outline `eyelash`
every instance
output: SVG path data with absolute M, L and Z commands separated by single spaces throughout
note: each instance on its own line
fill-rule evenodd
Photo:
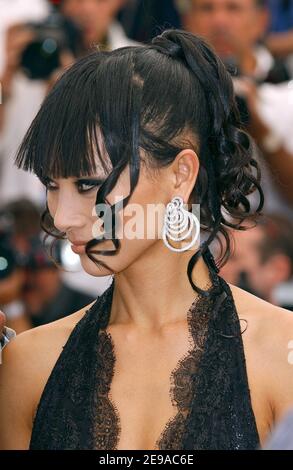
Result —
M 98 182 L 94 180 L 85 180 L 81 182 L 78 182 L 78 180 L 75 184 L 77 187 L 79 192 L 82 193 L 86 193 L 96 188 L 100 185 L 100 182 Z M 58 189 L 57 187 L 51 186 L 51 182 L 47 181 L 43 182 L 43 183 L 48 191 L 54 191 Z M 82 190 L 81 191 L 80 186 L 90 186 L 88 189 Z

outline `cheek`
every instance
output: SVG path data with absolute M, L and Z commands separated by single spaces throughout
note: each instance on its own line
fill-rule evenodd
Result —
M 193 14 L 187 15 L 184 21 L 187 30 L 195 31 L 200 35 L 209 35 L 212 29 L 212 24 L 211 17 L 207 14 L 200 14 L 197 13 Z
M 251 33 L 251 32 L 254 28 L 255 18 L 249 18 L 251 17 L 246 14 L 242 14 L 244 15 L 239 14 L 234 16 L 232 24 L 233 28 L 233 34 L 238 36 L 237 37 L 245 41 L 245 39 L 250 37 Z
M 118 253 L 113 256 L 93 255 L 98 261 L 101 260 L 114 272 L 118 272 L 122 271 L 144 254 L 147 249 L 158 240 L 161 235 L 164 214 L 166 205 L 169 200 L 163 178 L 157 179 L 152 177 L 148 174 L 141 172 L 138 183 L 128 203 L 124 209 L 115 211 L 115 221 L 114 219 L 116 237 L 120 242 L 121 247 Z M 106 198 L 109 204 L 114 205 L 129 195 L 130 189 L 128 172 L 124 171 L 121 175 L 115 187 L 112 191 Z M 90 274 L 97 276 L 105 276 L 109 274 L 104 268 L 99 269 L 85 254 L 81 259 L 85 270 Z M 104 250 L 106 251 L 114 249 L 114 245 L 110 240 L 106 240 L 95 248 L 94 246 L 91 251 L 96 250 Z M 113 228 L 112 221 L 108 216 L 104 221 L 104 230 L 109 231 Z M 95 218 L 96 233 L 100 233 L 101 219 Z
M 151 203 L 139 204 L 131 204 L 126 207 L 120 218 L 120 224 L 118 232 L 119 236 L 123 239 L 124 242 L 139 241 L 146 246 L 153 241 L 156 240 L 161 232 L 163 224 L 163 218 L 165 209 L 164 204 Z
M 124 209 L 115 213 L 115 223 L 117 238 L 122 239 L 124 243 L 137 240 L 147 245 L 149 241 L 157 239 L 162 228 L 163 218 L 165 211 L 165 206 L 168 200 L 163 191 L 161 191 L 159 183 L 145 180 L 138 184 L 129 201 Z
M 99 268 L 85 253 L 81 257 L 81 262 L 84 269 L 87 273 L 96 276 L 107 276 L 113 272 L 117 273 L 123 271 L 139 258 L 153 245 L 157 242 L 159 231 L 159 222 L 154 222 L 149 215 L 149 211 L 142 205 L 138 205 L 139 210 L 128 215 L 125 209 L 118 219 L 115 225 L 116 231 L 116 236 L 120 243 L 120 250 L 113 256 L 109 256 L 93 254 L 94 258 L 103 262 L 109 267 L 109 271 L 103 267 Z M 99 245 L 93 247 L 90 252 L 103 250 L 108 251 L 116 248 L 111 240 L 107 240 Z
M 151 243 L 155 243 L 155 241 L 143 240 L 120 240 L 121 248 L 117 254 L 113 256 L 105 256 L 91 253 L 97 262 L 102 261 L 108 268 L 102 266 L 98 266 L 85 254 L 81 255 L 80 258 L 81 264 L 84 270 L 89 274 L 93 276 L 100 277 L 107 276 L 114 273 L 118 273 L 123 271 L 126 269 L 138 259 L 142 257 Z M 114 245 L 110 242 L 91 248 L 91 252 L 95 251 L 104 250 L 106 251 L 114 249 Z

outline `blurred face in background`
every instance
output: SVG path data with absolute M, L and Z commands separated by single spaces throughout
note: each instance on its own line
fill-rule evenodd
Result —
M 221 57 L 225 57 L 233 55 L 237 56 L 242 54 L 252 47 L 262 36 L 266 30 L 268 23 L 268 13 L 266 9 L 259 6 L 257 0 L 190 0 L 190 7 L 183 16 L 183 25 L 187 30 L 205 37 L 214 47 Z
M 221 269 L 221 274 L 226 281 L 243 288 L 268 301 L 273 301 L 273 291 L 279 284 L 288 280 L 290 276 L 291 267 L 289 258 L 282 252 L 271 253 L 266 260 L 262 260 L 262 248 L 266 239 L 266 234 L 260 225 L 245 231 L 233 231 L 233 238 L 235 241 L 235 247 L 227 263 Z M 245 273 L 245 281 L 241 280 L 241 274 Z M 242 286 L 242 281 L 246 284 Z
M 239 282 L 239 274 L 244 271 L 249 274 L 258 270 L 259 264 L 259 251 L 258 247 L 263 239 L 263 235 L 262 231 L 259 227 L 255 227 L 242 232 L 240 231 L 232 231 L 234 242 L 235 240 L 235 246 L 226 264 L 221 269 L 221 273 L 226 280 L 231 283 L 237 285 Z
M 84 34 L 85 43 L 90 46 L 94 43 L 103 39 L 107 32 L 109 27 L 116 15 L 124 0 L 63 0 L 62 5 L 62 12 L 80 27 Z

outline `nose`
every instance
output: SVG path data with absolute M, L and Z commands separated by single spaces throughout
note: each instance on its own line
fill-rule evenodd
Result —
M 225 31 L 225 28 L 228 28 L 230 23 L 229 15 L 227 15 L 227 12 L 223 10 L 219 9 L 220 10 L 216 10 L 213 15 L 212 18 L 213 27 L 220 30 L 221 31 Z
M 62 195 L 60 190 L 60 194 L 57 201 L 57 205 L 55 207 L 55 212 L 53 215 L 54 225 L 59 231 L 67 233 L 71 231 L 76 228 L 82 228 L 85 224 L 85 216 L 82 211 L 82 209 L 78 203 L 79 202 L 75 200 L 74 196 L 68 197 L 68 194 Z

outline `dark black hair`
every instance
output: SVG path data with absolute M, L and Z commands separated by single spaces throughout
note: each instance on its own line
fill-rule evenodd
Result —
M 259 184 L 260 174 L 256 161 L 252 158 L 252 147 L 249 135 L 242 129 L 238 110 L 235 100 L 231 76 L 215 52 L 202 38 L 182 30 L 170 29 L 155 37 L 149 45 L 125 47 L 109 52 L 96 51 L 75 63 L 56 83 L 44 102 L 20 146 L 16 159 L 17 167 L 35 172 L 42 181 L 48 176 L 54 178 L 95 174 L 97 155 L 104 168 L 105 162 L 104 148 L 111 161 L 112 169 L 107 178 L 98 190 L 96 204 L 104 203 L 108 195 L 114 187 L 123 169 L 129 164 L 131 193 L 123 201 L 124 208 L 137 184 L 142 158 L 150 166 L 156 168 L 169 165 L 181 150 L 191 146 L 199 156 L 200 170 L 189 202 L 200 204 L 201 228 L 209 235 L 189 261 L 188 276 L 191 284 L 196 291 L 203 293 L 191 280 L 192 269 L 201 254 L 214 270 L 219 270 L 209 249 L 210 243 L 222 233 L 226 242 L 225 251 L 220 239 L 221 251 L 220 263 L 224 263 L 230 254 L 228 227 L 243 229 L 241 222 L 247 217 L 251 218 L 263 208 L 263 194 Z M 115 255 L 121 243 L 113 236 L 114 250 L 88 252 L 99 240 L 91 240 L 87 245 L 87 255 L 99 265 L 107 266 L 102 262 L 97 262 L 91 254 Z M 253 212 L 247 196 L 255 190 L 259 191 L 259 205 Z M 43 230 L 54 228 L 51 216 L 45 211 L 42 218 Z M 115 205 L 110 207 L 114 216 Z M 54 231 L 55 236 L 65 236 Z M 143 150 L 144 157 L 138 153 Z M 97 135 L 100 130 L 102 139 Z

